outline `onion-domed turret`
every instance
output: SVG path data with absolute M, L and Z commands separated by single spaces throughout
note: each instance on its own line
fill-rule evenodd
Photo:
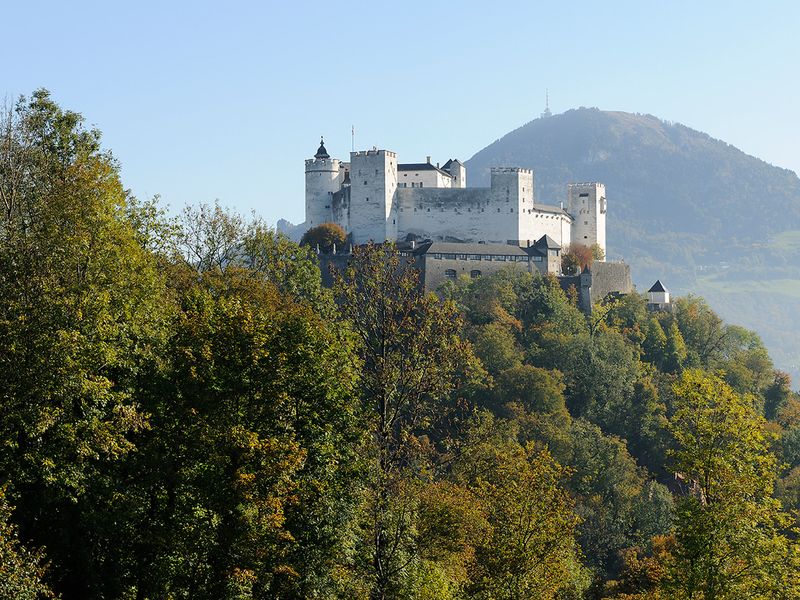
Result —
M 321 136 L 320 146 L 317 152 L 314 156 L 315 159 L 326 159 L 330 158 L 330 157 L 324 145 L 324 140 Z

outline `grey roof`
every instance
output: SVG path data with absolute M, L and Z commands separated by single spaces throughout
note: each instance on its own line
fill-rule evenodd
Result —
M 668 294 L 668 291 L 658 279 L 654 284 L 648 291 L 649 292 L 667 292 Z
M 472 254 L 484 256 L 488 255 L 495 256 L 499 255 L 510 256 L 547 256 L 547 251 L 541 247 L 524 247 L 506 244 L 498 244 L 443 242 L 432 242 L 429 240 L 417 243 L 412 251 L 410 242 L 402 242 L 397 245 L 403 250 L 411 250 L 414 254 L 419 255 L 436 253 L 445 254 Z
M 523 248 L 514 245 L 498 244 L 462 243 L 433 242 L 426 248 L 424 253 L 480 254 L 485 255 L 524 255 L 528 254 Z
M 546 212 L 550 212 L 562 214 L 572 217 L 568 212 L 561 207 L 552 205 L 540 204 L 534 201 L 533 208 L 535 210 Z
M 548 235 L 545 235 L 534 243 L 535 247 L 539 248 L 554 249 L 560 249 L 561 245 L 559 244 Z
M 463 163 L 457 159 L 449 159 L 442 167 L 442 169 L 447 170 L 449 170 L 450 166 L 454 163 L 457 163 L 463 166 Z
M 319 159 L 330 158 L 328 153 L 324 146 L 324 140 L 321 136 L 320 144 L 319 148 L 313 158 Z
M 397 164 L 398 171 L 414 171 L 433 170 L 437 171 L 446 176 L 451 177 L 453 176 L 450 173 L 430 163 L 407 163 L 403 164 Z

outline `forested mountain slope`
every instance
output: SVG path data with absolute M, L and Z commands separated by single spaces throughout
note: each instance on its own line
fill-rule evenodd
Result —
M 794 172 L 771 165 L 707 134 L 647 115 L 582 108 L 547 118 L 534 120 L 495 141 L 467 161 L 469 185 L 487 185 L 490 166 L 515 165 L 534 169 L 537 198 L 544 203 L 557 203 L 565 198 L 567 182 L 600 181 L 606 185 L 609 202 L 608 236 L 609 256 L 631 263 L 634 279 L 640 289 L 660 277 L 676 292 L 702 294 L 727 319 L 759 330 L 780 366 L 797 375 L 800 362 L 800 332 L 785 317 L 800 310 L 798 254 L 800 247 L 800 180 Z

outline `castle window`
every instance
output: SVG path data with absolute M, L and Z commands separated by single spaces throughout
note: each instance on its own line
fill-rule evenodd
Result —
M 380 172 L 377 168 L 375 171 L 375 175 L 379 175 L 380 173 Z
M 455 279 L 456 277 L 456 271 L 453 269 L 449 269 L 445 270 L 445 277 L 449 279 Z
M 501 210 L 499 207 L 497 210 L 498 213 L 502 211 Z
M 514 211 L 513 206 L 510 210 L 511 213 L 515 212 Z
M 326 210 L 327 209 L 331 207 L 329 205 L 325 205 Z
M 473 278 L 473 279 L 481 276 L 481 271 L 479 270 L 471 270 L 470 273 L 470 277 Z
M 543 258 L 542 256 L 532 256 L 531 259 L 534 262 L 541 262 Z
M 419 186 L 420 188 L 423 187 L 423 182 L 419 182 Z
M 589 194 L 587 193 L 581 193 L 579 196 L 579 197 L 584 198 L 588 198 Z
M 584 225 L 588 225 L 588 221 L 584 221 Z
M 428 207 L 427 212 L 430 212 L 430 208 L 429 209 Z
M 438 259 L 442 259 L 442 254 L 440 253 L 435 253 L 433 256 L 433 258 Z
M 368 183 L 365 179 L 364 184 L 364 185 L 368 185 L 366 184 Z
M 369 197 L 366 197 L 366 201 L 368 202 L 369 201 Z

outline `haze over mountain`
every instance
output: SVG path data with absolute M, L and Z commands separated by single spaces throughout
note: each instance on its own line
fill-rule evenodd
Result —
M 537 119 L 513 131 L 478 152 L 467 162 L 469 186 L 488 186 L 490 166 L 520 166 L 534 169 L 537 202 L 553 204 L 565 199 L 567 182 L 600 181 L 606 185 L 609 207 L 607 228 L 609 257 L 630 263 L 638 289 L 647 289 L 654 279 L 661 278 L 673 292 L 702 294 L 727 320 L 759 331 L 779 367 L 793 373 L 796 386 L 800 381 L 800 324 L 793 319 L 800 309 L 800 180 L 794 172 L 773 166 L 705 133 L 649 115 L 581 108 L 554 116 Z

